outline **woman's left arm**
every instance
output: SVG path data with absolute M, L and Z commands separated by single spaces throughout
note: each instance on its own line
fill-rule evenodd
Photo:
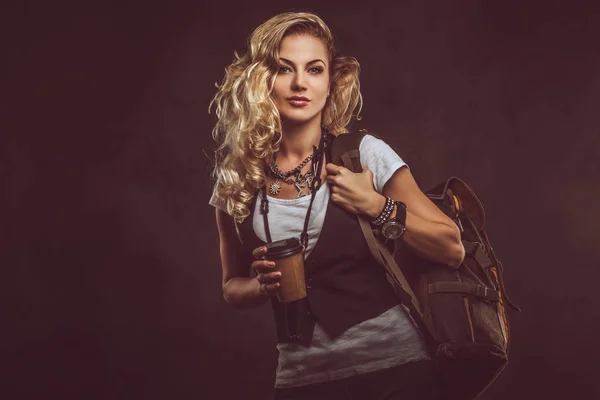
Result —
M 465 256 L 465 252 L 457 225 L 448 217 L 422 192 L 408 168 L 402 167 L 395 171 L 391 178 L 387 181 L 382 190 L 383 195 L 374 190 L 373 183 L 373 172 L 364 165 L 362 173 L 356 174 L 346 168 L 332 164 L 327 164 L 328 175 L 327 179 L 332 185 L 332 191 L 331 200 L 352 212 L 365 214 L 371 219 L 377 217 L 383 208 L 386 201 L 385 196 L 401 201 L 407 205 L 406 231 L 400 239 L 415 253 L 423 258 L 455 268 L 461 264 Z M 391 216 L 395 216 L 396 208 Z

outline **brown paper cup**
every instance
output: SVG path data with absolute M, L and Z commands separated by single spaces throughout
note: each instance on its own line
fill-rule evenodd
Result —
M 278 294 L 278 298 L 280 302 L 289 302 L 301 299 L 307 296 L 304 271 L 304 261 L 302 251 L 302 246 L 297 238 L 290 238 L 266 244 L 267 248 L 266 258 L 274 261 L 276 265 L 274 271 L 281 271 L 280 286 Z
M 302 253 L 297 254 L 276 260 L 276 265 L 275 270 L 279 271 L 282 273 L 280 280 L 281 287 L 278 293 L 278 299 L 282 302 L 288 302 L 297 300 L 307 296 L 304 272 L 304 265 Z

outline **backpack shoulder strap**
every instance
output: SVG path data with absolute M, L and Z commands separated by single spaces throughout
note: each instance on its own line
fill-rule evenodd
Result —
M 380 240 L 377 240 L 366 216 L 358 213 L 357 217 L 362 231 L 370 251 L 375 260 L 386 268 L 387 274 L 387 278 L 402 301 L 408 308 L 417 313 L 416 316 L 422 320 L 422 310 L 418 299 L 409 284 L 404 274 L 396 263 L 394 257 Z M 362 167 L 360 161 L 359 145 L 362 139 L 367 133 L 376 136 L 365 130 L 346 134 L 340 134 L 333 140 L 333 144 L 330 149 L 332 163 L 346 167 L 356 173 L 362 172 Z
M 371 133 L 364 129 L 356 132 L 352 132 L 338 135 L 333 141 L 330 149 L 331 159 L 330 157 L 331 162 L 337 165 L 344 166 L 350 169 L 354 172 L 362 172 L 362 167 L 360 161 L 359 145 L 364 136 Z M 347 166 L 348 164 L 351 168 Z

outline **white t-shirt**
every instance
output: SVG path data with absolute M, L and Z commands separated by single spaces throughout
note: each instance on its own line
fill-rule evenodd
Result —
M 315 325 L 312 345 L 307 348 L 301 345 L 292 343 L 281 343 L 277 345 L 279 356 L 275 387 L 289 387 L 300 386 L 367 373 L 413 361 L 429 359 L 426 349 L 418 331 L 403 305 L 397 305 L 376 317 L 353 326 L 332 341 L 319 325 Z M 291 237 L 300 237 L 304 225 L 304 221 L 310 200 L 310 196 L 305 196 L 298 199 L 280 199 L 269 196 L 269 227 L 273 241 Z M 366 165 L 373 173 L 373 184 L 376 191 L 380 193 L 385 184 L 396 170 L 407 165 L 393 149 L 382 140 L 367 134 L 361 141 L 359 148 L 361 165 Z M 315 195 L 308 227 L 308 244 L 305 257 L 309 255 L 318 240 L 323 224 L 330 196 L 329 184 L 325 181 Z M 259 192 L 254 211 L 253 226 L 254 232 L 261 240 L 266 241 L 263 218 L 259 211 L 261 195 Z M 213 192 L 209 203 L 224 210 Z

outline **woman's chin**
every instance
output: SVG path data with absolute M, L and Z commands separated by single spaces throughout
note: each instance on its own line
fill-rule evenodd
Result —
M 281 115 L 281 119 L 282 123 L 286 124 L 295 125 L 302 125 L 307 124 L 311 122 L 315 119 L 316 115 L 291 115 L 287 114 L 285 115 Z

